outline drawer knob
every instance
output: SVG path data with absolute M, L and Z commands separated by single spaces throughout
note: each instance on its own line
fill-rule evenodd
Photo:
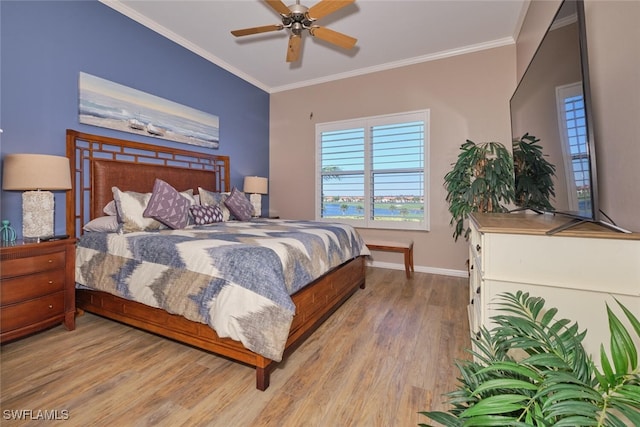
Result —
M 50 259 L 49 258 L 48 263 L 52 263 L 53 261 L 54 260 Z
M 53 309 L 53 305 L 51 304 L 49 304 L 48 308 L 51 309 Z
M 479 253 L 481 249 L 481 246 L 478 244 L 476 245 L 476 249 Z
M 53 281 L 51 280 L 48 281 L 49 284 L 53 284 Z
M 481 289 L 479 285 L 476 290 L 476 293 L 479 294 L 481 293 Z

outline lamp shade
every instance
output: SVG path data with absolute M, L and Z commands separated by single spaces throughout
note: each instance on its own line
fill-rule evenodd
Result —
M 60 156 L 37 154 L 9 154 L 4 157 L 3 172 L 3 190 L 66 190 L 71 189 L 71 179 L 69 158 Z
M 251 194 L 268 194 L 268 179 L 263 177 L 252 176 L 248 176 L 244 178 L 244 192 Z

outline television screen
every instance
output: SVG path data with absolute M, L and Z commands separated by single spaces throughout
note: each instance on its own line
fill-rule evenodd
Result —
M 596 221 L 598 217 L 597 185 L 589 87 L 583 7 L 582 0 L 565 0 L 560 7 L 512 97 L 510 103 L 514 156 L 514 168 L 516 172 L 516 204 L 521 208 L 528 208 L 539 211 L 565 214 L 574 218 Z

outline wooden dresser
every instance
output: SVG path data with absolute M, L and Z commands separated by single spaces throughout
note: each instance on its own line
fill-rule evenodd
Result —
M 68 331 L 75 329 L 75 285 L 74 281 L 75 257 L 75 238 L 49 242 L 35 243 L 26 243 L 19 241 L 12 245 L 4 245 L 0 247 L 0 304 L 0 342 L 16 339 L 63 322 Z
M 505 292 L 515 293 L 520 290 L 545 299 L 547 308 L 558 307 L 557 319 L 564 318 L 578 322 L 580 329 L 587 329 L 587 336 L 583 343 L 586 350 L 599 361 L 599 344 L 609 345 L 609 331 L 605 304 L 609 305 L 619 316 L 623 317 L 614 299 L 620 301 L 637 316 L 640 316 L 640 233 L 626 234 L 612 231 L 595 223 L 586 223 L 552 235 L 546 235 L 547 231 L 567 222 L 567 218 L 557 216 L 513 213 L 509 214 L 491 214 L 473 213 L 470 221 L 471 233 L 469 241 L 470 279 L 470 300 L 469 311 L 470 331 L 475 335 L 482 326 L 493 327 L 491 317 L 497 314 L 494 303 L 498 294 Z

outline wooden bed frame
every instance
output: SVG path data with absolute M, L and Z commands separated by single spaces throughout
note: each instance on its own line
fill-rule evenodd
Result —
M 104 215 L 102 209 L 112 198 L 112 185 L 129 191 L 151 192 L 155 178 L 163 179 L 180 191 L 192 189 L 197 193 L 198 186 L 213 191 L 230 191 L 229 157 L 152 145 L 67 130 L 67 154 L 73 171 L 72 190 L 67 193 L 67 234 L 78 238 L 82 233 L 82 226 L 91 219 Z M 245 348 L 240 342 L 218 336 L 209 326 L 104 292 L 76 289 L 77 308 L 209 351 L 256 368 L 256 387 L 263 391 L 269 386 L 270 374 L 278 363 Z M 296 309 L 283 357 L 289 354 L 360 287 L 365 288 L 365 257 L 359 256 L 329 272 L 292 296 Z

